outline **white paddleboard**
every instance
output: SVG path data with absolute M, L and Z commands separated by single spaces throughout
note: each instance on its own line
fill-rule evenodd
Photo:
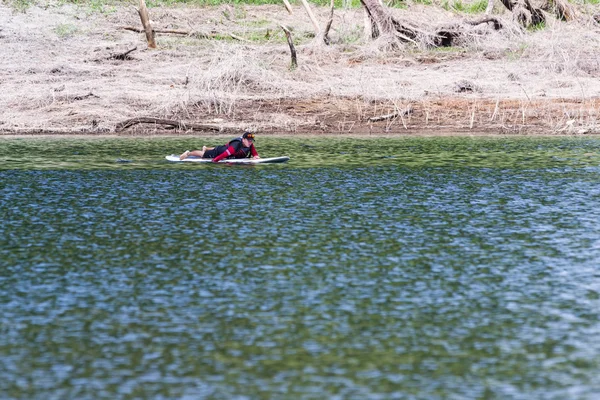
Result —
M 289 161 L 289 157 L 285 156 L 280 157 L 264 158 L 255 159 L 251 158 L 233 159 L 228 159 L 220 160 L 219 163 L 236 164 L 251 164 L 274 163 L 281 163 Z M 179 155 L 173 155 L 175 154 L 164 157 L 169 161 L 174 162 L 184 162 L 207 163 L 211 163 L 213 159 L 208 159 L 190 156 L 183 160 L 179 160 Z

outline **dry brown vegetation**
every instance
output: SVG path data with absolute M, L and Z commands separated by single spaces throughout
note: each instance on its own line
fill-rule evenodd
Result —
M 216 125 L 225 130 L 251 129 L 265 133 L 394 134 L 478 133 L 567 134 L 600 133 L 600 24 L 592 17 L 597 10 L 578 7 L 576 19 L 567 22 L 548 17 L 545 29 L 524 30 L 499 3 L 492 15 L 503 23 L 499 31 L 488 24 L 472 26 L 453 47 L 440 49 L 407 42 L 391 49 L 385 36 L 371 42 L 364 37 L 364 11 L 360 9 L 335 9 L 329 46 L 313 36 L 314 27 L 300 5 L 289 15 L 283 6 L 223 6 L 207 8 L 150 8 L 150 17 L 156 30 L 184 31 L 189 34 L 156 33 L 157 49 L 147 49 L 144 35 L 122 27 L 142 27 L 134 7 L 115 8 L 103 13 L 72 5 L 51 5 L 46 8 L 32 7 L 22 14 L 0 3 L 0 132 L 4 134 L 28 133 L 155 134 L 191 131 L 189 126 Z M 475 18 L 471 15 L 462 15 L 431 6 L 414 4 L 405 9 L 392 9 L 393 16 L 414 26 L 453 26 Z M 118 123 L 137 117 L 151 117 L 185 122 L 179 126 L 138 124 L 117 132 Z M 299 67 L 290 69 L 290 51 L 280 23 L 290 28 L 296 45 Z M 313 8 L 318 21 L 324 25 L 329 18 L 329 8 Z

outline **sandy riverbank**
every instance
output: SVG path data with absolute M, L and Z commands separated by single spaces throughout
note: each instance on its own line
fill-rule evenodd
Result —
M 246 128 L 268 134 L 576 134 L 600 134 L 600 26 L 582 10 L 580 19 L 569 23 L 552 20 L 545 29 L 532 32 L 521 30 L 503 10 L 494 10 L 506 27 L 499 31 L 477 28 L 462 46 L 448 49 L 430 49 L 408 46 L 392 51 L 382 49 L 382 42 L 366 42 L 363 33 L 363 13 L 362 9 L 336 10 L 331 36 L 332 44 L 327 47 L 311 37 L 313 29 L 304 11 L 298 6 L 290 16 L 282 6 L 223 6 L 207 8 L 153 8 L 149 10 L 156 29 L 185 30 L 189 35 L 157 34 L 158 50 L 147 50 L 143 34 L 122 29 L 141 26 L 134 7 L 108 7 L 100 11 L 72 5 L 33 7 L 21 14 L 1 5 L 0 10 L 0 108 L 0 135 L 29 134 L 142 135 L 191 133 L 189 129 L 171 129 L 168 125 L 138 124 L 119 131 L 119 124 L 131 118 L 148 117 L 181 121 L 188 125 L 212 125 L 226 135 Z M 406 9 L 392 10 L 400 18 L 421 24 L 443 24 L 471 17 L 429 6 L 411 5 Z M 279 23 L 292 28 L 298 53 L 298 68 L 290 70 L 290 54 Z M 318 20 L 324 23 L 330 10 L 315 9 Z M 136 47 L 124 61 L 114 58 Z M 215 134 L 212 130 L 193 132 Z

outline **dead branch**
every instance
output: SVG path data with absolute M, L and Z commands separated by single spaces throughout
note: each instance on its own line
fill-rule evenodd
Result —
M 413 111 L 411 106 L 409 104 L 405 110 L 399 111 L 393 113 L 369 118 L 368 121 L 371 122 L 375 122 L 393 119 L 400 117 L 406 116 L 412 113 Z
M 287 29 L 284 25 L 280 25 L 284 32 L 286 36 L 288 44 L 290 49 L 291 55 L 291 68 L 294 69 L 297 67 L 297 60 L 296 51 L 293 42 L 292 38 L 291 33 L 288 28 Z
M 172 34 L 187 35 L 191 35 L 191 32 L 187 31 L 177 30 L 169 30 L 153 29 L 154 33 Z M 145 29 L 134 27 L 123 26 L 121 29 L 127 30 L 139 33 L 141 33 L 145 32 Z
M 156 33 L 169 34 L 175 34 L 179 35 L 192 36 L 196 38 L 203 39 L 211 39 L 220 38 L 228 34 L 233 39 L 245 42 L 252 42 L 243 38 L 232 33 L 222 33 L 224 34 L 216 33 L 210 33 L 196 32 L 180 30 L 171 30 L 155 29 L 152 31 Z M 134 27 L 123 26 L 122 29 L 139 33 L 146 32 L 143 29 Z
M 116 131 L 120 132 L 134 125 L 142 123 L 146 123 L 158 125 L 166 125 L 174 129 L 201 131 L 209 130 L 214 131 L 220 131 L 221 129 L 219 126 L 207 124 L 199 124 L 187 123 L 180 121 L 156 118 L 152 117 L 135 117 L 137 118 L 132 118 L 119 123 L 116 126 Z
M 308 0 L 301 0 L 302 3 L 313 25 L 315 29 L 315 35 L 317 38 L 320 34 L 320 28 L 318 23 L 307 1 Z
M 251 43 L 251 41 L 236 35 L 232 33 L 229 33 L 230 37 L 236 40 L 248 43 Z
M 331 0 L 330 11 L 330 16 L 327 24 L 324 31 L 323 38 L 324 42 L 328 45 L 330 44 L 330 40 L 328 37 L 329 32 L 333 22 L 334 12 L 334 0 Z
M 288 0 L 283 0 L 283 2 L 289 14 L 292 14 L 292 10 L 291 5 Z
M 474 26 L 480 25 L 480 24 L 492 22 L 493 24 L 494 30 L 499 30 L 503 28 L 502 24 L 497 18 L 493 17 L 484 17 L 482 18 L 477 20 L 469 21 L 465 21 L 466 24 Z
M 88 93 L 84 95 L 78 95 L 73 97 L 73 100 L 80 101 L 78 100 L 83 100 L 89 98 L 98 98 L 100 97 L 96 95 L 91 92 Z
M 128 55 L 132 52 L 136 50 L 137 50 L 137 46 L 123 53 L 115 54 L 110 56 L 109 59 L 122 60 L 124 60 L 122 61 L 130 59 L 132 58 Z
M 149 48 L 157 48 L 156 44 L 154 31 L 151 26 L 147 8 L 144 0 L 140 0 L 140 7 L 138 11 L 146 36 Z

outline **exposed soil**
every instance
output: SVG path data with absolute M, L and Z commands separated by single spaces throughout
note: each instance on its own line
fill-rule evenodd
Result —
M 384 40 L 373 42 L 364 39 L 362 9 L 336 10 L 331 36 L 332 44 L 328 46 L 313 38 L 313 28 L 304 10 L 297 6 L 291 16 L 281 6 L 226 6 L 206 8 L 152 8 L 149 13 L 156 29 L 185 30 L 188 35 L 157 34 L 158 50 L 147 49 L 144 35 L 122 27 L 142 27 L 134 7 L 95 10 L 69 5 L 50 5 L 46 8 L 32 7 L 22 14 L 0 4 L 0 135 L 37 134 L 137 135 L 215 133 L 211 131 L 143 123 L 119 130 L 119 123 L 130 118 L 150 117 L 174 120 L 187 124 L 211 124 L 228 134 L 245 129 L 270 134 L 600 134 L 600 27 L 584 8 L 576 22 L 554 21 L 541 31 L 522 31 L 504 10 L 494 10 L 505 27 L 499 31 L 481 26 L 469 33 L 470 40 L 452 49 L 430 49 L 412 45 L 389 51 Z M 436 8 L 413 5 L 406 10 L 393 9 L 394 15 L 423 27 L 452 23 L 470 18 Z M 290 70 L 290 52 L 279 23 L 291 27 L 298 52 L 298 68 Z M 330 10 L 314 9 L 320 22 L 324 25 Z

